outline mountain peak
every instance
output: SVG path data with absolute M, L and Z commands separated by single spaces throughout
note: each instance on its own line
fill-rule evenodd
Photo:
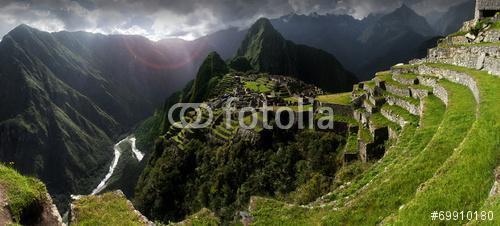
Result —
M 13 38 L 14 39 L 21 38 L 25 38 L 30 36 L 34 34 L 36 34 L 36 32 L 40 32 L 38 29 L 31 27 L 25 24 L 20 24 L 6 34 L 9 36 Z
M 261 27 L 272 27 L 270 20 L 264 17 L 261 17 L 263 18 L 259 18 L 252 26 L 252 27 L 256 26 Z
M 249 34 L 256 34 L 260 32 L 264 33 L 265 32 L 279 33 L 274 29 L 269 19 L 265 18 L 260 18 L 253 24 L 249 30 Z
M 391 14 L 408 15 L 412 15 L 417 13 L 411 8 L 404 3 L 401 5 L 402 6 L 398 8 L 391 13 Z

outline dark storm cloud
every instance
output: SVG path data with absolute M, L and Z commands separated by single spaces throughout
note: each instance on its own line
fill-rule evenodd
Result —
M 322 14 L 329 13 L 352 15 L 357 18 L 362 18 L 371 13 L 386 13 L 400 6 L 404 2 L 421 14 L 425 15 L 431 11 L 441 11 L 466 0 L 152 0 L 146 1 L 124 0 L 0 0 L 0 32 L 2 36 L 11 29 L 21 23 L 25 23 L 43 30 L 53 31 L 60 30 L 85 30 L 94 32 L 109 33 L 140 34 L 153 39 L 176 36 L 187 38 L 194 38 L 221 29 L 231 26 L 245 27 L 260 17 L 278 17 L 290 13 L 308 14 L 314 12 Z

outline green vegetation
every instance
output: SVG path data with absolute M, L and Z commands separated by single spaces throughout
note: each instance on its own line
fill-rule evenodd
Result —
M 244 87 L 249 89 L 255 92 L 262 93 L 268 93 L 272 90 L 265 84 L 264 84 L 257 82 L 251 81 L 247 81 L 246 83 L 245 81 Z
M 178 225 L 189 226 L 216 226 L 221 224 L 220 220 L 218 217 L 217 218 L 213 212 L 206 208 L 202 208 L 201 210 L 196 213 L 189 216 L 184 221 L 177 223 L 172 223 L 167 225 L 170 226 L 174 226 Z
M 351 117 L 333 116 L 333 120 L 347 122 L 350 126 L 359 125 L 358 133 L 339 136 L 331 132 L 266 130 L 258 129 L 248 132 L 249 139 L 233 136 L 234 129 L 223 128 L 219 125 L 211 129 L 216 136 L 226 141 L 222 144 L 212 145 L 207 137 L 195 137 L 180 150 L 162 141 L 156 145 L 153 155 L 158 157 L 151 160 L 138 184 L 135 200 L 140 209 L 155 219 L 164 220 L 180 219 L 204 208 L 210 208 L 221 220 L 204 224 L 231 223 L 236 210 L 246 209 L 251 196 L 260 196 L 251 198 L 249 209 L 256 225 L 423 225 L 433 224 L 428 214 L 435 210 L 492 210 L 496 213 L 500 212 L 497 196 L 487 197 L 495 178 L 493 171 L 500 162 L 498 152 L 500 132 L 499 78 L 482 71 L 441 64 L 426 64 L 432 67 L 463 72 L 473 76 L 479 88 L 481 100 L 477 103 L 472 92 L 465 86 L 435 77 L 437 83 L 447 91 L 448 101 L 447 106 L 436 96 L 430 95 L 420 99 L 402 96 L 382 91 L 384 97 L 397 98 L 423 108 L 420 117 L 411 114 L 400 106 L 385 104 L 380 108 L 402 118 L 408 123 L 401 126 L 389 120 L 381 113 L 367 113 L 369 128 L 389 127 L 397 130 L 398 137 L 377 145 L 385 145 L 384 158 L 366 163 L 355 161 L 341 168 L 343 154 L 359 152 L 358 141 L 372 145 L 374 137 L 365 125 L 361 125 Z M 251 60 L 252 65 L 262 68 L 276 66 L 260 64 L 268 55 L 261 56 L 265 49 L 258 40 L 276 36 L 268 30 L 266 22 L 261 20 L 254 37 L 247 36 L 240 54 Z M 408 85 L 400 83 L 397 78 L 408 80 L 416 79 L 422 76 L 411 73 L 393 76 L 391 71 L 376 73 L 375 80 L 364 82 L 364 89 L 378 94 L 377 82 L 382 81 L 397 88 L 432 91 L 432 87 L 412 84 Z M 265 76 L 248 76 L 243 85 L 247 88 L 261 93 L 281 88 Z M 351 105 L 351 96 L 368 92 L 356 90 L 348 93 L 318 96 L 316 100 L 325 103 Z M 276 95 L 288 102 L 297 102 L 295 97 Z M 364 99 L 364 108 L 375 107 L 369 99 Z M 420 65 L 401 65 L 393 68 L 414 68 Z M 256 131 L 260 135 L 258 140 L 252 139 Z M 315 120 L 325 115 L 317 114 Z M 244 119 L 249 124 L 250 116 Z
M 375 113 L 370 116 L 370 121 L 373 125 L 375 128 L 379 128 L 387 126 L 394 129 L 399 130 L 400 128 L 401 127 L 397 124 L 389 120 L 380 113 Z
M 349 105 L 351 102 L 351 97 L 352 93 L 351 92 L 347 92 L 345 93 L 334 94 L 328 95 L 324 95 L 316 97 L 316 100 L 320 102 L 327 103 L 337 104 L 342 105 Z
M 365 188 L 364 192 L 356 195 L 354 201 L 350 206 L 328 216 L 327 222 L 343 222 L 347 224 L 355 224 L 360 223 L 375 224 L 392 213 L 406 203 L 410 201 L 419 185 L 432 177 L 441 164 L 453 153 L 454 148 L 459 146 L 461 142 L 466 135 L 475 118 L 475 103 L 472 95 L 466 87 L 447 82 L 443 82 L 443 86 L 449 91 L 450 101 L 442 122 L 435 134 L 430 133 L 425 136 L 415 135 L 413 140 L 405 150 L 404 157 L 400 157 L 393 167 L 399 171 L 395 174 L 388 170 L 389 173 L 379 173 L 376 180 L 372 181 L 369 187 Z M 383 194 L 391 194 L 390 197 Z M 423 215 L 419 215 L 422 221 Z
M 298 105 L 293 105 L 295 106 L 280 106 L 272 107 L 273 111 L 286 110 L 291 110 L 296 112 L 303 111 L 311 111 L 313 109 L 313 105 L 303 105 L 301 110 Z
M 370 143 L 373 142 L 373 136 L 367 128 L 363 126 L 360 126 L 358 133 L 359 138 L 366 143 Z
M 21 215 L 24 209 L 28 208 L 32 205 L 36 203 L 41 203 L 45 201 L 47 193 L 47 191 L 44 184 L 37 179 L 23 176 L 17 172 L 13 169 L 2 164 L 0 164 L 0 187 L 4 189 L 8 200 L 9 206 L 10 211 L 15 222 L 19 222 L 21 218 Z
M 261 18 L 252 25 L 236 53 L 236 57 L 245 57 L 256 71 L 280 75 L 290 75 L 308 83 L 313 84 L 327 91 L 334 92 L 344 92 L 352 89 L 352 85 L 358 81 L 354 75 L 344 69 L 335 57 L 325 51 L 302 45 L 298 45 L 285 39 L 272 25 L 268 19 Z
M 179 220 L 192 213 L 196 212 L 205 207 L 213 211 L 220 217 L 222 222 L 227 222 L 233 219 L 235 210 L 246 209 L 250 195 L 271 196 L 291 202 L 307 203 L 330 191 L 336 170 L 341 167 L 338 161 L 340 153 L 342 138 L 331 132 L 320 132 L 312 130 L 295 131 L 287 130 L 265 131 L 269 133 L 256 144 L 243 140 L 232 140 L 231 145 L 209 146 L 204 138 L 193 139 L 181 150 L 164 143 L 157 144 L 155 151 L 152 155 L 161 157 L 151 160 L 152 164 L 146 167 L 137 187 L 134 203 L 141 211 L 153 219 L 165 221 Z
M 434 208 L 463 209 L 479 209 L 486 198 L 491 187 L 494 177 L 492 176 L 494 169 L 499 163 L 498 153 L 500 124 L 499 119 L 500 105 L 498 105 L 499 97 L 498 91 L 500 88 L 500 79 L 485 72 L 456 66 L 440 64 L 430 64 L 430 66 L 467 73 L 476 81 L 479 88 L 481 100 L 479 104 L 479 111 L 476 119 L 469 132 L 461 144 L 441 167 L 434 177 L 426 183 L 426 187 L 422 189 L 408 205 L 399 214 L 397 221 L 403 222 L 416 222 L 416 220 L 425 222 L 430 220 L 419 218 L 424 212 Z M 452 192 L 442 192 L 450 187 L 454 188 Z M 465 116 L 461 116 L 456 120 L 466 121 Z M 469 195 L 472 193 L 476 195 Z
M 417 78 L 416 74 L 411 73 L 408 73 L 404 74 L 394 75 L 395 77 L 399 77 L 405 79 L 415 79 Z
M 210 90 L 214 89 L 218 79 L 223 78 L 221 77 L 229 71 L 226 64 L 216 52 L 213 52 L 209 54 L 200 67 L 195 80 L 191 89 L 191 95 L 188 102 L 195 103 L 199 103 L 203 101 L 208 97 Z
M 82 226 L 99 225 L 145 225 L 145 222 L 142 222 L 138 214 L 134 213 L 133 206 L 130 205 L 125 197 L 114 192 L 110 192 L 97 196 L 86 196 L 74 202 L 74 212 L 73 212 L 75 220 L 72 225 Z
M 413 115 L 406 110 L 396 105 L 394 105 L 384 104 L 381 109 L 387 110 L 388 111 L 403 118 L 404 119 L 409 123 L 416 125 L 418 124 L 419 120 L 419 119 L 417 116 Z
M 345 153 L 357 153 L 358 151 L 358 139 L 357 134 L 349 134 L 345 147 Z
M 349 199 L 354 206 L 350 206 L 346 209 L 342 208 L 337 211 L 331 211 L 331 207 L 315 207 L 312 209 L 295 206 L 290 206 L 286 204 L 271 200 L 265 200 L 265 203 L 256 202 L 253 213 L 256 219 L 257 225 L 261 224 L 264 225 L 272 222 L 287 225 L 294 225 L 298 222 L 304 222 L 305 225 L 331 224 L 335 225 L 341 222 L 348 224 L 364 224 L 373 220 L 379 222 L 377 215 L 370 212 L 376 212 L 383 211 L 393 205 L 392 197 L 398 199 L 400 195 L 393 195 L 392 192 L 401 193 L 398 186 L 394 185 L 394 190 L 389 190 L 383 189 L 388 183 L 393 184 L 388 178 L 397 170 L 398 172 L 405 169 L 405 163 L 409 162 L 420 150 L 424 149 L 438 127 L 445 110 L 444 104 L 437 98 L 432 95 L 424 99 L 425 106 L 422 118 L 421 126 L 416 131 L 414 125 L 409 125 L 404 127 L 396 144 L 389 149 L 385 157 L 363 173 L 355 178 L 350 186 L 344 189 L 334 190 L 330 199 L 335 200 L 341 206 L 346 197 L 354 197 Z M 362 193 L 357 193 L 357 191 L 369 183 L 368 190 L 364 189 Z M 363 197 L 369 196 L 371 199 L 362 198 L 359 201 L 358 196 Z M 405 179 L 402 174 L 399 179 Z M 362 199 L 363 205 L 359 206 Z M 343 218 L 338 218 L 340 213 Z M 396 209 L 400 206 L 396 203 Z M 403 189 L 403 191 L 411 191 L 409 190 Z M 362 133 L 363 129 L 359 131 Z
M 323 114 L 315 114 L 314 119 L 317 120 L 321 119 L 328 120 L 332 120 L 336 122 L 345 122 L 351 125 L 356 125 L 359 123 L 352 117 L 345 116 L 343 115 L 335 114 L 332 116 L 327 115 Z
M 249 62 L 247 58 L 240 56 L 238 57 L 236 57 L 229 62 L 229 67 L 237 71 L 243 72 L 247 72 L 248 71 L 253 70 L 253 69 Z
M 403 100 L 411 104 L 418 106 L 420 102 L 419 100 L 409 97 L 405 96 L 401 96 L 385 91 L 384 90 L 383 95 L 386 97 L 392 97 Z

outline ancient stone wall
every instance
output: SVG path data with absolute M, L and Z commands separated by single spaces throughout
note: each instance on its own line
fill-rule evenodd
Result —
M 404 118 L 392 112 L 385 109 L 381 109 L 381 114 L 389 120 L 395 123 L 396 123 L 402 127 L 407 123 Z
M 396 95 L 401 96 L 409 97 L 411 96 L 410 89 L 406 88 L 406 87 L 404 88 L 397 86 L 387 84 L 386 86 L 386 90 L 391 93 Z
M 344 105 L 328 103 L 321 103 L 320 101 L 319 106 L 321 107 L 325 107 L 330 108 L 333 110 L 333 114 L 338 115 L 346 116 L 347 117 L 351 117 L 353 113 L 353 107 L 350 105 Z
M 414 115 L 420 115 L 421 111 L 420 106 L 417 106 L 405 100 L 395 97 L 391 96 L 387 96 L 386 99 L 389 104 L 394 105 L 394 104 L 399 106 L 405 109 Z
M 461 47 L 435 48 L 429 50 L 428 58 L 427 62 L 436 62 L 455 65 L 465 67 L 474 68 L 478 70 L 483 70 L 495 75 L 500 76 L 500 48 L 497 46 L 463 46 Z
M 465 73 L 460 72 L 452 70 L 444 69 L 440 68 L 430 67 L 426 65 L 420 65 L 418 68 L 420 74 L 424 74 L 437 75 L 453 82 L 466 86 L 470 89 L 474 96 L 477 103 L 479 103 L 480 99 L 479 90 L 475 81 L 472 77 Z

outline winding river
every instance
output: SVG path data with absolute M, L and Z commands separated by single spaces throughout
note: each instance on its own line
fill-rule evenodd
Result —
M 91 195 L 94 195 L 100 192 L 105 188 L 106 188 L 108 180 L 110 179 L 114 172 L 116 167 L 117 167 L 118 163 L 123 151 L 120 147 L 123 143 L 129 143 L 134 156 L 139 162 L 143 160 L 144 154 L 137 149 L 136 144 L 136 140 L 135 136 L 131 135 L 133 136 L 129 136 L 115 144 L 113 149 L 114 151 L 114 157 L 111 165 L 108 172 L 98 185 L 92 192 Z

